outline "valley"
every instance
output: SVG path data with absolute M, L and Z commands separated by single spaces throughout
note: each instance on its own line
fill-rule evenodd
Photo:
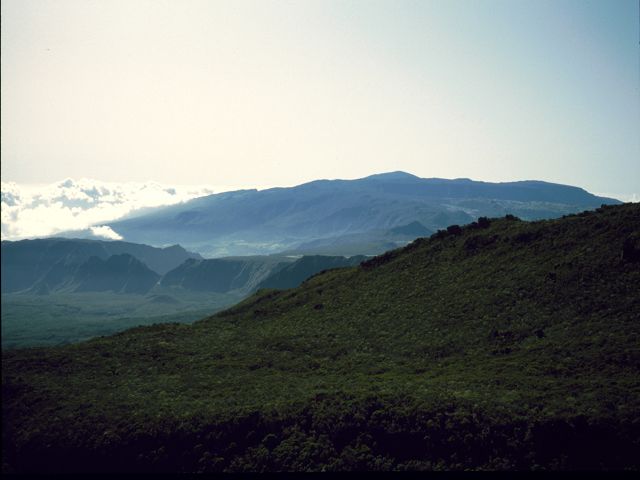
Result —
M 144 296 L 133 294 L 119 294 L 107 292 L 57 293 L 46 295 L 12 294 L 2 294 L 2 350 L 38 346 L 52 346 L 79 342 L 92 338 L 116 333 L 134 327 L 159 323 L 189 323 L 233 304 L 243 298 L 241 294 L 225 293 L 202 293 L 164 289 L 156 289 Z
M 112 334 L 136 326 L 172 322 L 189 323 L 237 302 L 260 288 L 271 287 L 289 288 L 297 286 L 310 276 L 326 269 L 358 264 L 367 257 L 315 256 L 262 256 L 204 259 L 177 246 L 162 249 L 131 243 L 55 238 L 2 243 L 2 349 L 72 343 L 99 336 Z M 163 274 L 153 271 L 141 259 L 147 261 Z

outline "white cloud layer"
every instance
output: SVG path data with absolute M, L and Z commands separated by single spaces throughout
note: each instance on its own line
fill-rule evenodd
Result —
M 124 238 L 115 232 L 111 227 L 104 225 L 106 226 L 98 226 L 90 228 L 91 232 L 94 236 L 101 237 L 105 238 L 109 240 L 121 240 Z
M 58 183 L 46 185 L 21 185 L 14 182 L 1 182 L 1 232 L 3 240 L 13 240 L 54 235 L 62 231 L 90 229 L 94 235 L 110 239 L 122 238 L 109 227 L 101 224 L 120 218 L 138 209 L 179 203 L 197 197 L 214 193 L 214 189 L 209 186 L 196 185 L 184 186 L 167 186 L 155 182 L 135 183 L 116 183 L 85 179 L 76 180 L 68 179 Z

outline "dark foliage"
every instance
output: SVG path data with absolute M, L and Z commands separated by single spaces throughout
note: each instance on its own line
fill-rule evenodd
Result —
M 458 225 L 451 225 L 447 227 L 447 232 L 452 235 L 460 235 L 462 232 L 462 230 L 460 226 Z
M 640 237 L 637 233 L 632 235 L 625 239 L 623 246 L 623 250 L 622 259 L 629 262 L 640 262 Z
M 487 228 L 489 227 L 491 223 L 489 219 L 486 217 L 479 217 L 477 221 L 479 228 Z

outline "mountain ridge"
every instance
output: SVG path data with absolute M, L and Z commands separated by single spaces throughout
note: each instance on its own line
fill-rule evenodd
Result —
M 338 237 L 367 232 L 387 230 L 416 221 L 433 231 L 454 223 L 469 223 L 481 216 L 497 216 L 510 213 L 525 219 L 551 218 L 619 201 L 593 195 L 580 188 L 538 181 L 492 183 L 469 180 L 425 179 L 403 172 L 392 172 L 353 180 L 317 180 L 292 187 L 228 192 L 197 198 L 179 205 L 159 208 L 147 214 L 111 222 L 107 225 L 127 240 L 155 244 L 177 241 L 191 249 L 213 257 L 237 255 L 268 254 L 292 250 L 319 237 Z M 352 250 L 346 251 L 335 254 L 350 254 Z
M 121 241 L 85 239 L 72 239 L 61 237 L 49 237 L 47 238 L 29 239 L 13 241 L 5 240 L 1 241 L 2 257 L 2 292 L 13 292 L 22 290 L 32 285 L 55 264 L 63 260 L 69 263 L 81 263 L 94 256 L 104 260 L 111 256 L 126 253 L 130 254 L 144 263 L 152 270 L 159 274 L 163 274 L 177 266 L 188 258 L 202 258 L 199 254 L 189 252 L 179 245 L 174 244 L 168 247 L 160 248 L 147 245 Z
M 116 241 L 99 241 L 84 239 L 63 239 L 55 238 L 2 242 L 2 293 L 18 293 L 44 295 L 51 293 L 74 293 L 108 291 L 118 293 L 147 294 L 156 286 L 188 291 L 243 294 L 251 293 L 262 283 L 291 263 L 307 262 L 306 257 L 278 255 L 262 256 L 226 257 L 215 259 L 204 259 L 198 255 L 188 252 L 178 245 L 159 249 L 145 245 Z M 318 256 L 303 271 L 310 275 L 332 266 L 351 265 L 344 257 Z M 305 279 L 300 272 L 286 271 L 280 274 L 280 281 L 295 287 Z M 143 261 L 150 259 L 152 264 L 172 268 L 160 275 Z M 128 265 L 120 263 L 123 258 L 127 259 Z

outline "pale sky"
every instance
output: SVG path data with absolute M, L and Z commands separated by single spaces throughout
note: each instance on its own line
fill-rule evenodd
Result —
M 385 171 L 404 170 L 422 177 L 467 178 L 489 181 L 536 179 L 581 186 L 592 192 L 627 195 L 640 192 L 640 45 L 638 0 L 512 0 L 368 1 L 58 0 L 2 0 L 1 15 L 2 129 L 1 133 L 2 181 L 43 184 L 67 178 L 92 178 L 108 182 L 160 182 L 164 184 L 288 186 L 319 178 L 356 178 Z

